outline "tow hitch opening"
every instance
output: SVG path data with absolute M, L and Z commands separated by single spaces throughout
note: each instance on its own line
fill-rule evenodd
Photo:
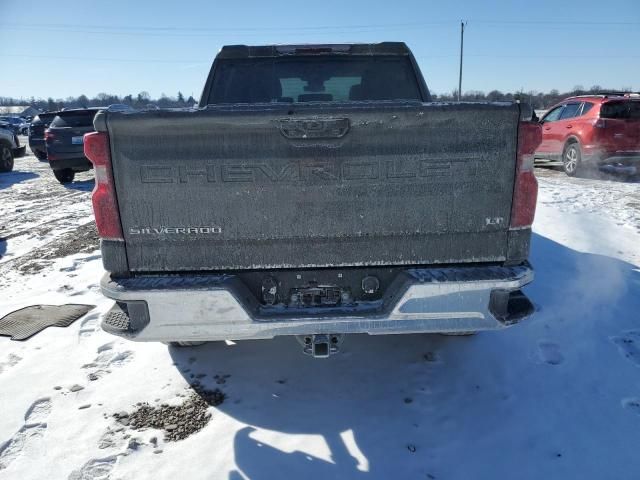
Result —
M 339 334 L 316 334 L 312 335 L 298 336 L 297 339 L 302 344 L 304 353 L 317 358 L 328 358 L 329 356 L 339 352 L 339 347 L 344 339 L 344 336 Z

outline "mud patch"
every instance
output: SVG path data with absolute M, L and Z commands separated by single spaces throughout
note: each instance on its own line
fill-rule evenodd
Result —
M 84 225 L 79 226 L 76 230 L 61 236 L 50 243 L 34 250 L 16 261 L 16 269 L 22 273 L 29 274 L 33 274 L 38 273 L 49 265 L 52 260 L 79 253 L 89 253 L 99 249 L 99 239 L 96 228 L 95 222 L 90 222 Z
M 217 406 L 223 403 L 226 395 L 219 389 L 207 390 L 195 385 L 193 391 L 181 405 L 162 404 L 159 408 L 146 403 L 139 404 L 133 413 L 121 412 L 117 413 L 112 416 L 120 423 L 136 430 L 144 430 L 148 428 L 163 430 L 165 434 L 165 441 L 177 441 L 185 438 L 205 427 L 211 418 L 211 414 L 208 410 L 210 406 Z

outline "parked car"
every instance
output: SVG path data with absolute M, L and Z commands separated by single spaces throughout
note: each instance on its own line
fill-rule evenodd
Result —
M 84 155 L 83 148 L 83 135 L 94 130 L 92 121 L 99 108 L 90 108 L 88 109 L 77 109 L 58 112 L 45 131 L 45 141 L 47 158 L 57 180 L 63 184 L 72 182 L 76 172 L 87 171 L 94 167 Z
M 13 170 L 14 164 L 14 159 L 22 157 L 25 155 L 26 146 L 21 146 L 17 135 L 11 130 L 3 128 L 0 128 L 0 172 L 9 172 Z
M 0 117 L 0 128 L 10 131 L 12 134 L 19 135 L 19 129 L 12 123 Z
M 30 125 L 28 140 L 30 149 L 39 160 L 46 160 L 47 158 L 45 139 L 45 131 L 53 119 L 57 114 L 57 112 L 45 112 L 34 117 Z
M 0 116 L 0 124 L 4 124 L 4 125 L 9 127 L 15 134 L 20 135 L 27 135 L 29 126 L 28 122 L 24 118 L 11 116 Z
M 594 168 L 614 173 L 633 174 L 640 173 L 640 96 L 619 94 L 604 95 L 571 96 L 550 109 L 541 120 L 543 131 L 542 141 L 535 153 L 536 165 L 560 165 L 568 176 L 578 175 L 583 169 Z
M 97 168 L 93 202 L 106 274 L 102 282 L 102 293 L 118 302 L 103 320 L 102 329 L 132 340 L 188 343 L 216 340 L 266 339 L 281 335 L 297 336 L 305 353 L 321 358 L 337 352 L 345 333 L 391 334 L 437 332 L 457 334 L 508 327 L 529 316 L 535 308 L 520 289 L 534 278 L 528 258 L 537 191 L 532 158 L 541 130 L 539 123 L 520 120 L 522 106 L 516 103 L 434 104 L 413 55 L 404 43 L 379 44 L 246 46 L 223 47 L 216 58 L 203 91 L 199 109 L 132 112 L 99 111 L 94 121 L 97 132 L 85 135 L 85 152 Z
M 108 106 L 108 110 L 111 111 L 125 111 L 125 112 L 129 111 L 129 112 L 134 110 L 132 106 L 125 104 L 112 104 Z

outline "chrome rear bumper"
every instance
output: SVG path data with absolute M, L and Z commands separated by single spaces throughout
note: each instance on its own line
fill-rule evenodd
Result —
M 378 312 L 359 312 L 357 307 L 345 313 L 310 307 L 304 315 L 291 316 L 285 306 L 277 314 L 261 315 L 259 305 L 252 303 L 244 285 L 233 275 L 149 275 L 120 279 L 105 275 L 101 283 L 102 293 L 118 302 L 102 321 L 103 330 L 138 341 L 194 341 L 262 339 L 283 335 L 343 334 L 352 333 L 387 334 L 445 332 L 453 333 L 504 328 L 533 314 L 533 305 L 519 289 L 533 280 L 533 271 L 529 263 L 511 267 L 411 268 L 404 270 L 402 286 Z

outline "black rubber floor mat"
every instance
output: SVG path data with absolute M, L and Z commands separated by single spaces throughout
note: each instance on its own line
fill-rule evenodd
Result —
M 66 327 L 70 325 L 79 318 L 83 316 L 95 307 L 94 305 L 66 304 L 68 305 L 38 305 L 26 307 L 8 314 L 0 320 L 0 335 L 9 336 L 14 340 L 25 340 L 46 328 L 51 326 Z

